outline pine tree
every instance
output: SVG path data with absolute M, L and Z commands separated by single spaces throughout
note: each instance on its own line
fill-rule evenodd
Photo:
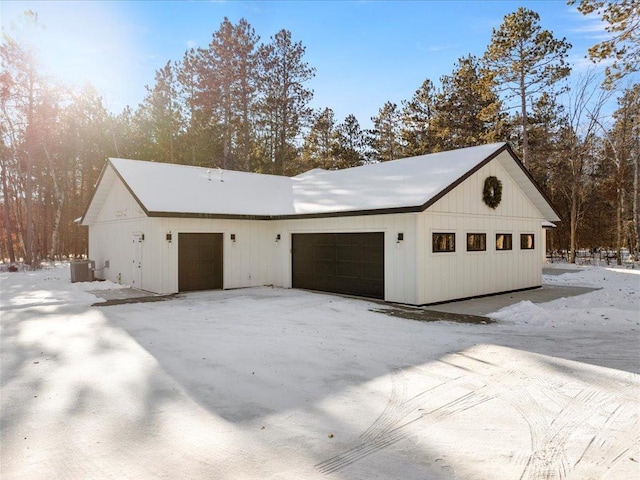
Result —
M 314 168 L 332 169 L 337 167 L 334 155 L 336 150 L 335 145 L 335 122 L 333 110 L 326 108 L 314 114 L 312 125 L 304 140 L 302 151 L 302 169 L 306 170 Z
M 178 93 L 174 69 L 171 62 L 167 62 L 164 67 L 156 71 L 154 87 L 146 86 L 147 94 L 138 113 L 148 146 L 148 153 L 144 156 L 150 159 L 170 163 L 177 163 L 178 154 L 176 144 L 182 129 L 183 122 L 178 100 Z
M 183 119 L 185 132 L 182 137 L 184 144 L 184 163 L 191 165 L 199 165 L 199 156 L 198 141 L 201 136 L 200 132 L 204 123 L 201 113 L 199 97 L 200 74 L 199 63 L 199 52 L 192 48 L 186 51 L 181 61 L 176 62 L 175 68 L 177 84 L 178 107 L 181 111 L 180 115 Z
M 353 114 L 349 114 L 342 123 L 338 124 L 334 133 L 334 155 L 336 163 L 335 168 L 339 169 L 352 167 L 362 165 L 365 161 L 364 149 L 365 147 L 365 133 L 361 128 L 357 119 Z
M 564 38 L 560 40 L 556 39 L 551 31 L 541 29 L 539 15 L 534 11 L 521 7 L 515 12 L 507 15 L 499 28 L 493 30 L 491 42 L 484 56 L 485 64 L 494 76 L 495 83 L 512 98 L 518 99 L 521 124 L 523 159 L 525 166 L 529 166 L 529 112 L 530 102 L 535 102 L 543 92 L 549 95 L 557 94 L 559 90 L 553 91 L 557 84 L 569 75 L 570 69 L 566 60 L 571 46 Z
M 585 15 L 595 13 L 600 16 L 601 20 L 607 23 L 606 30 L 613 36 L 609 39 L 601 41 L 590 47 L 588 52 L 590 60 L 597 62 L 609 59 L 615 60 L 611 66 L 607 66 L 605 71 L 606 77 L 604 86 L 613 87 L 617 81 L 629 74 L 640 70 L 640 0 L 619 0 L 615 1 L 595 0 L 578 0 L 578 10 Z M 576 0 L 570 0 L 568 4 L 575 4 Z
M 404 156 L 414 156 L 426 154 L 432 152 L 435 145 L 433 121 L 435 114 L 436 91 L 432 81 L 427 78 L 409 101 L 403 101 L 401 136 L 404 146 Z
M 436 98 L 436 113 L 433 122 L 434 149 L 438 151 L 449 150 L 493 142 L 501 137 L 501 129 L 503 121 L 501 112 L 501 104 L 489 78 L 482 74 L 478 59 L 470 55 L 459 59 L 452 75 L 441 78 L 442 88 Z
M 298 137 L 303 126 L 307 125 L 312 115 L 312 109 L 308 106 L 314 93 L 304 85 L 315 76 L 315 70 L 304 61 L 305 48 L 301 42 L 293 42 L 289 31 L 283 29 L 274 35 L 268 44 L 261 45 L 258 50 L 259 66 L 259 94 L 258 104 L 263 153 L 266 157 L 266 171 L 283 175 L 290 173 L 295 170 L 295 162 L 298 152 Z
M 394 160 L 402 157 L 401 114 L 396 103 L 386 102 L 380 110 L 377 116 L 371 118 L 373 124 L 373 128 L 369 133 L 369 145 L 371 149 L 370 161 L 379 162 Z
M 249 170 L 255 119 L 256 84 L 258 80 L 257 45 L 259 38 L 249 23 L 244 18 L 234 25 L 225 17 L 207 48 L 187 51 L 179 65 L 177 76 L 179 83 L 180 103 L 187 126 L 184 137 L 191 164 L 215 166 L 228 169 Z
M 550 188 L 551 173 L 550 160 L 558 149 L 558 140 L 563 126 L 567 121 L 564 114 L 564 109 L 562 105 L 558 104 L 555 98 L 543 93 L 534 104 L 532 113 L 529 122 L 529 146 L 530 150 L 529 165 L 529 171 L 540 186 L 544 189 Z
M 235 26 L 225 17 L 218 31 L 214 33 L 209 49 L 210 70 L 218 90 L 218 116 L 221 120 L 223 141 L 222 168 L 247 169 L 251 144 L 249 133 L 251 128 L 250 117 L 254 99 L 257 79 L 256 46 L 259 39 L 254 30 L 244 18 Z

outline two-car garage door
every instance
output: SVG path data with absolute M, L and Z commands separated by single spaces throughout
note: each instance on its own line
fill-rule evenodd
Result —
M 373 233 L 316 233 L 292 235 L 292 288 L 301 288 L 384 299 L 384 235 L 381 231 Z

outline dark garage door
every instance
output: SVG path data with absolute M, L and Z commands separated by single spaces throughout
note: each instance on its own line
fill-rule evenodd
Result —
M 292 234 L 292 287 L 384 299 L 384 233 L 315 233 L 313 234 Z
M 213 233 L 179 233 L 178 242 L 178 291 L 188 291 L 218 289 L 223 289 L 223 234 Z

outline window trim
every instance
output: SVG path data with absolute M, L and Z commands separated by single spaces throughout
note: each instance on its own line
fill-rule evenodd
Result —
M 513 234 L 508 232 L 500 232 L 495 234 L 495 251 L 500 252 L 509 251 L 513 251 Z M 502 235 L 506 237 L 510 237 L 510 244 L 509 248 L 498 248 L 498 236 L 499 236 Z
M 467 232 L 466 235 L 466 251 L 474 253 L 485 252 L 487 251 L 487 234 L 483 232 Z M 477 249 L 473 248 L 470 248 L 469 241 L 470 234 L 471 235 L 484 236 L 484 248 Z
M 535 250 L 535 234 L 533 233 L 520 233 L 520 250 L 526 251 Z M 531 247 L 523 247 L 523 237 L 525 237 L 526 236 L 530 236 L 531 238 Z
M 456 232 L 452 232 L 432 231 L 432 237 L 431 241 L 432 245 L 432 254 L 449 253 L 456 253 Z M 453 237 L 452 246 L 453 244 L 453 250 L 437 250 L 436 247 L 435 235 L 452 235 Z

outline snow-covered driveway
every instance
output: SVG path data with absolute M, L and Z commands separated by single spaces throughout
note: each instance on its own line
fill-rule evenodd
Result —
M 264 288 L 191 294 L 166 302 L 97 307 L 87 285 L 69 284 L 66 268 L 30 273 L 2 274 L 1 433 L 1 479 L 205 479 L 324 478 L 483 479 L 640 478 L 640 358 L 639 279 L 635 272 L 594 268 L 545 280 L 550 282 L 602 286 L 603 290 L 539 305 L 521 303 L 499 312 L 493 325 L 416 322 L 370 311 L 381 307 L 369 302 L 301 291 Z

